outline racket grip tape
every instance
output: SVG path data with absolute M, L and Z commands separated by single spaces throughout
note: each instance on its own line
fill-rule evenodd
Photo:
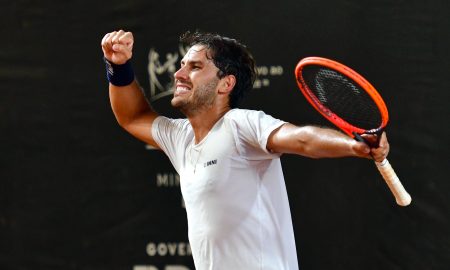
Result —
M 381 162 L 375 162 L 376 165 L 381 174 L 388 186 L 395 198 L 398 205 L 403 206 L 408 206 L 411 202 L 411 197 L 405 189 L 399 179 L 392 167 L 387 159 L 385 159 Z

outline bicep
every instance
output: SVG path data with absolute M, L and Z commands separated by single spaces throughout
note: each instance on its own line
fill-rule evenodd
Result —
M 299 127 L 289 123 L 286 123 L 281 126 L 273 131 L 270 135 L 267 142 L 267 149 L 272 152 L 279 153 L 293 153 L 298 154 L 305 155 L 305 149 L 307 142 L 309 136 L 308 127 Z
M 110 100 L 112 109 L 119 124 L 122 127 L 132 135 L 140 140 L 145 142 L 157 148 L 159 148 L 152 135 L 151 130 L 154 120 L 159 116 L 150 106 L 145 97 L 141 88 L 136 80 L 129 85 L 121 87 L 115 86 L 111 84 L 109 86 Z
M 138 139 L 156 148 L 160 148 L 154 139 L 152 133 L 152 128 L 154 121 L 158 116 L 154 111 L 150 111 L 141 114 L 125 125 L 121 125 L 125 130 Z

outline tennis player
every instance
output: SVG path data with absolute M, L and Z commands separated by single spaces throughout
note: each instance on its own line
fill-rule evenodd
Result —
M 112 109 L 119 124 L 135 137 L 165 152 L 180 176 L 181 191 L 185 202 L 188 221 L 188 234 L 196 270 L 298 270 L 298 265 L 293 228 L 288 200 L 280 159 L 282 153 L 295 154 L 313 158 L 359 157 L 382 161 L 389 153 L 389 145 L 385 134 L 383 134 L 378 148 L 370 148 L 365 144 L 354 140 L 336 130 L 311 126 L 297 126 L 275 118 L 261 111 L 238 109 L 239 100 L 251 89 L 256 75 L 254 59 L 244 45 L 235 40 L 215 34 L 195 32 L 183 34 L 181 41 L 191 46 L 174 75 L 174 93 L 171 104 L 185 115 L 187 119 L 172 119 L 159 115 L 149 106 L 133 73 L 130 62 L 134 41 L 132 33 L 120 30 L 106 34 L 101 42 L 109 81 L 109 92 Z

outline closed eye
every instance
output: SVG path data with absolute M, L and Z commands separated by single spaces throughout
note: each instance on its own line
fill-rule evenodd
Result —
M 181 61 L 180 69 L 181 68 L 182 68 L 187 65 L 191 70 L 198 70 L 203 68 L 203 66 L 201 62 L 199 61 L 186 61 L 188 62 Z

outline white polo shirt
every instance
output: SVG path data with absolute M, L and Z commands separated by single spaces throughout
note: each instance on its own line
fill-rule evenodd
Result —
M 233 109 L 226 113 L 214 126 L 205 138 L 195 146 L 192 127 L 187 119 L 171 119 L 160 116 L 154 122 L 152 130 L 153 138 L 168 156 L 179 175 L 182 194 L 185 202 L 188 221 L 188 234 L 196 270 L 289 270 L 298 269 L 295 242 L 289 205 L 279 155 L 268 152 L 266 148 L 267 141 L 271 132 L 285 123 L 259 111 Z

